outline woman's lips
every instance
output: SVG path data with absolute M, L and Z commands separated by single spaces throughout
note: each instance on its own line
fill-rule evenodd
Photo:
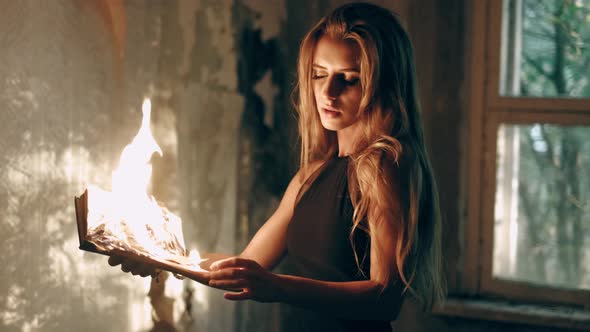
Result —
M 340 112 L 334 109 L 327 108 L 323 107 L 325 108 L 321 108 L 322 113 L 328 117 L 334 118 L 340 115 Z

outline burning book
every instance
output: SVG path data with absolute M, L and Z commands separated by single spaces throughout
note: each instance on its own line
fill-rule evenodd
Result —
M 152 171 L 150 160 L 154 153 L 163 154 L 150 130 L 150 117 L 151 107 L 149 99 L 145 99 L 142 107 L 143 117 L 141 128 L 131 143 L 122 152 L 118 168 L 112 174 L 112 192 L 90 185 L 81 196 L 75 198 L 75 203 L 80 249 L 107 255 L 116 255 L 189 277 L 200 282 L 206 282 L 205 271 L 199 266 L 201 259 L 196 249 L 190 252 L 185 248 L 181 219 L 166 208 L 159 205 L 154 198 L 146 193 Z

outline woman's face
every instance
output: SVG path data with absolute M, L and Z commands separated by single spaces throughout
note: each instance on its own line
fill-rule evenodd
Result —
M 326 129 L 336 131 L 349 127 L 357 122 L 362 92 L 360 81 L 360 49 L 356 43 L 349 41 L 338 40 L 323 36 L 318 42 L 313 55 L 313 72 L 312 77 L 315 100 L 322 124 Z

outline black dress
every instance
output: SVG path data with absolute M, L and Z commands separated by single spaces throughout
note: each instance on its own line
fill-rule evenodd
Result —
M 348 158 L 332 157 L 322 168 L 309 187 L 300 198 L 294 209 L 294 213 L 287 230 L 287 255 L 286 259 L 289 273 L 304 277 L 326 281 L 355 281 L 369 279 L 369 255 L 370 239 L 363 231 L 356 231 L 354 238 L 355 247 L 365 276 L 360 272 L 355 260 L 353 248 L 349 239 L 352 223 L 353 209 L 348 190 L 347 170 L 348 166 Z M 297 308 L 289 308 L 284 321 L 284 331 L 392 331 L 389 321 L 366 321 L 356 320 L 352 316 L 350 320 L 337 319 L 326 313 L 319 313 Z

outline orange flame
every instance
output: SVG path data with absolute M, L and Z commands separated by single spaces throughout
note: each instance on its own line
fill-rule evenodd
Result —
M 148 195 L 147 190 L 150 182 L 152 171 L 151 158 L 154 153 L 163 154 L 161 149 L 154 138 L 150 128 L 151 104 L 149 99 L 145 99 L 142 106 L 143 119 L 141 127 L 131 143 L 124 148 L 121 155 L 118 167 L 112 174 L 112 192 L 105 191 L 95 186 L 88 186 L 88 232 L 90 240 L 96 245 L 107 250 L 120 249 L 158 258 L 172 260 L 197 269 L 201 259 L 196 249 L 189 254 L 185 247 L 182 230 L 181 219 L 164 207 L 159 206 L 153 196 Z

